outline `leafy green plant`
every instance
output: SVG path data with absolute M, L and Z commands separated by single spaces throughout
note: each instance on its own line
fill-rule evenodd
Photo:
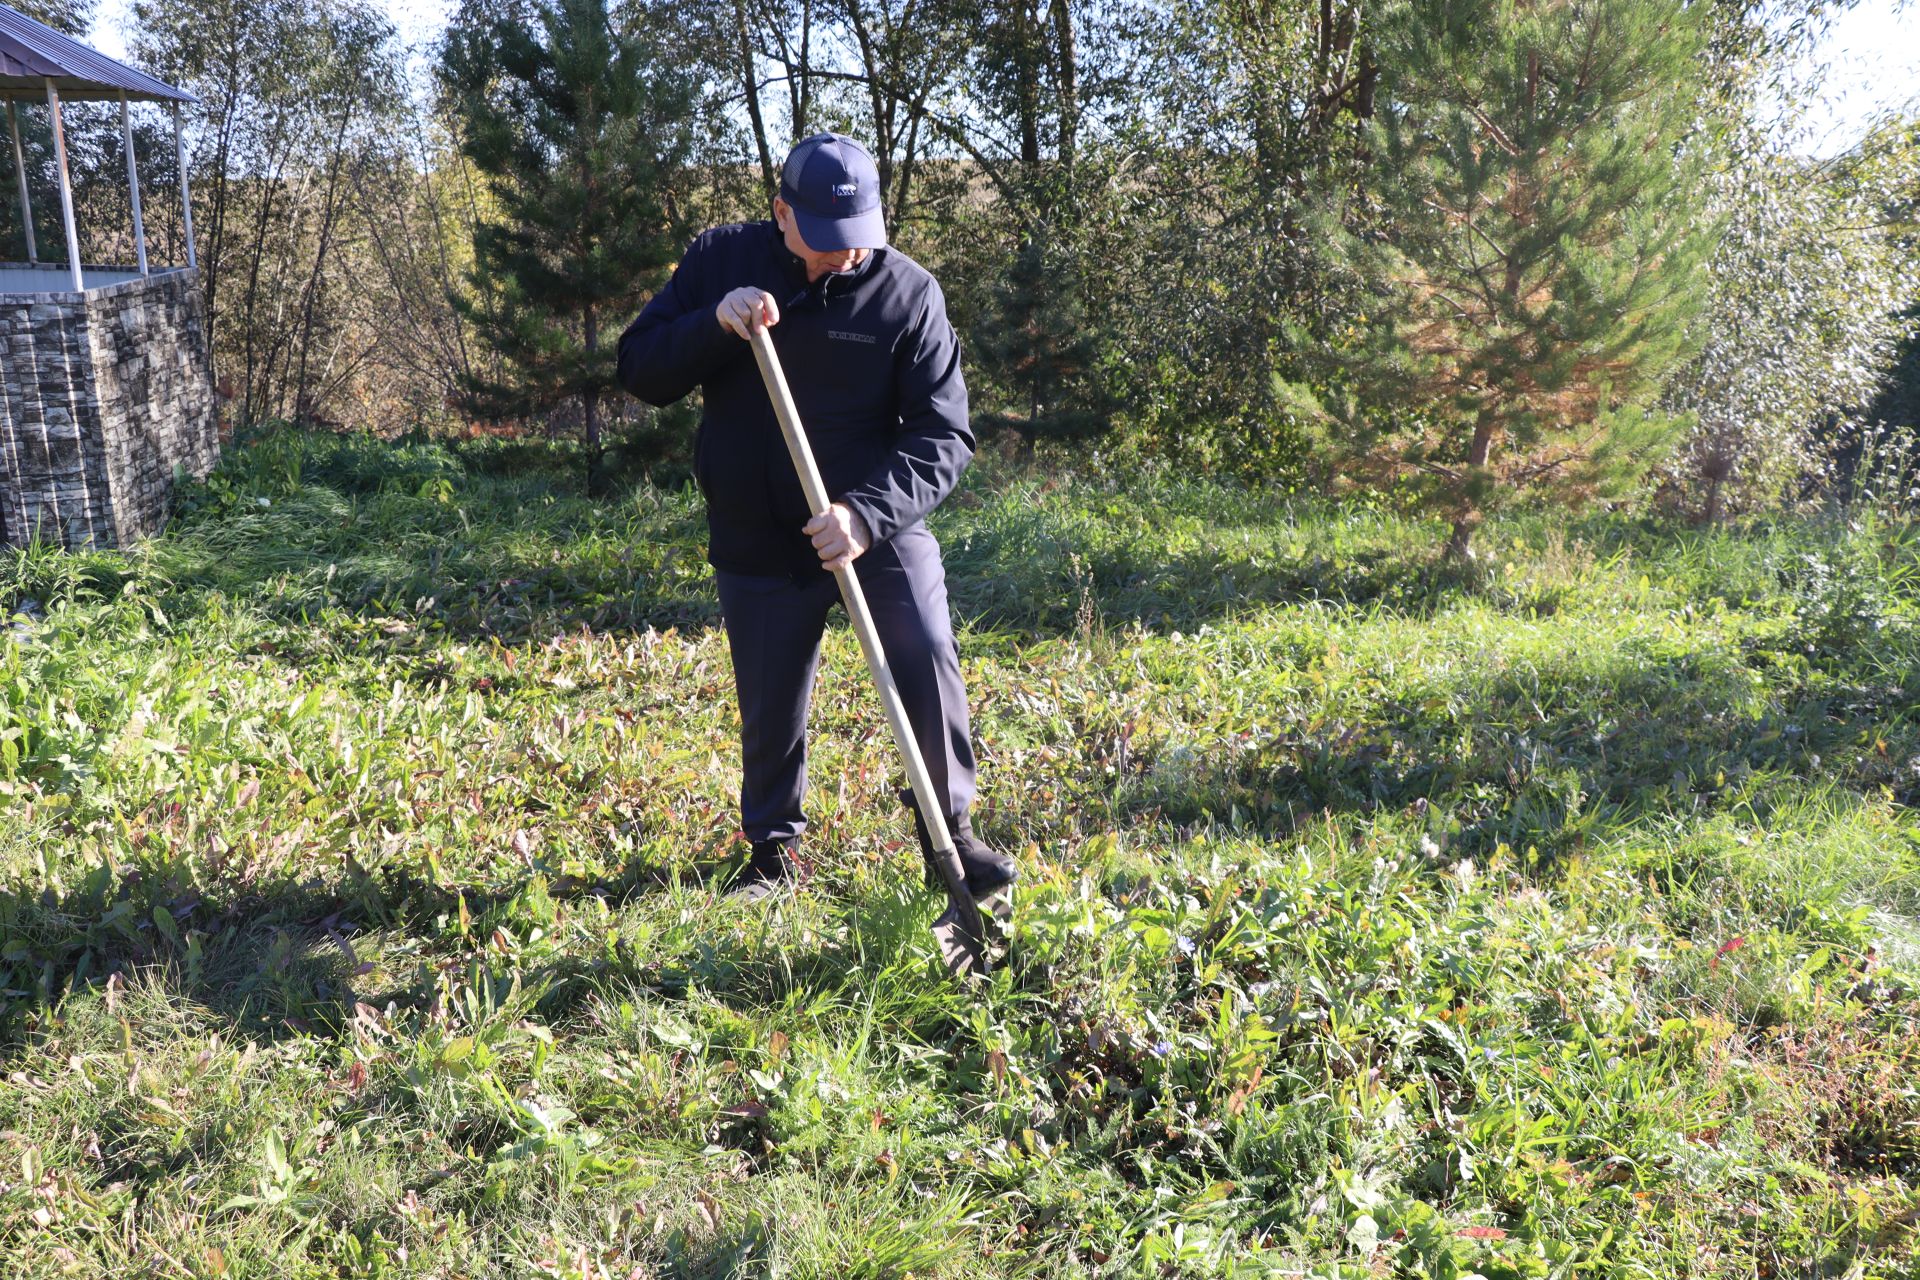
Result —
M 492 445 L 307 438 L 231 450 L 200 505 L 140 553 L 75 561 L 119 576 L 114 590 L 49 591 L 0 652 L 0 1166 L 0 1272 L 135 1272 L 160 1251 L 211 1274 L 827 1274 L 915 1276 L 1781 1274 L 1912 1269 L 1920 1080 L 1920 774 L 1920 604 L 1912 539 L 1898 526 L 1780 523 L 1699 529 L 1615 516 L 1528 515 L 1482 529 L 1478 571 L 1447 571 L 1430 550 L 1442 526 L 1189 479 L 1111 483 L 981 467 L 938 517 L 984 763 L 978 829 L 1022 859 L 1007 963 L 973 992 L 937 978 L 926 894 L 854 637 L 829 630 L 815 700 L 807 880 L 798 894 L 752 907 L 716 895 L 711 872 L 735 852 L 736 726 L 693 493 L 646 488 L 592 500 L 568 460 L 495 466 Z M 36 582 L 73 570 L 45 552 Z

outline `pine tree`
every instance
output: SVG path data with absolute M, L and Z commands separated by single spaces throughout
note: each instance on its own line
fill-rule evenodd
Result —
M 975 361 L 1008 393 L 1008 411 L 984 416 L 996 426 L 1016 432 L 1029 453 L 1038 439 L 1072 439 L 1096 436 L 1107 430 L 1111 406 L 1095 370 L 1100 356 L 1099 328 L 1091 322 L 1074 269 L 1078 261 L 1069 253 L 1056 251 L 1045 237 L 1032 234 L 1009 261 L 987 297 L 985 323 L 974 326 L 970 344 Z
M 1372 136 L 1382 174 L 1367 215 L 1331 229 L 1356 272 L 1381 290 L 1367 317 L 1333 342 L 1317 388 L 1283 383 L 1283 396 L 1311 422 L 1349 480 L 1411 490 L 1450 525 L 1447 553 L 1463 557 L 1482 515 L 1515 493 L 1530 492 L 1567 504 L 1623 491 L 1676 435 L 1681 425 L 1646 411 L 1663 373 L 1684 356 L 1706 239 L 1688 136 L 1705 7 L 1672 0 L 1410 0 L 1378 34 L 1381 64 L 1390 77 Z
M 439 71 L 462 126 L 461 151 L 486 178 L 492 206 L 473 232 L 472 294 L 454 300 L 511 369 L 511 380 L 470 379 L 468 408 L 489 417 L 523 416 L 579 400 L 591 469 L 601 450 L 599 399 L 615 387 L 617 330 L 664 278 L 682 243 L 667 193 L 690 148 L 696 86 L 686 72 L 664 60 L 648 8 L 636 3 L 610 15 L 606 0 L 539 0 L 507 11 L 468 3 L 450 27 Z

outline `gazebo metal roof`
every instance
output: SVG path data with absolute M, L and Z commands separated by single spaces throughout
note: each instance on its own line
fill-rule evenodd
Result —
M 0 102 L 5 102 L 29 264 L 38 264 L 27 175 L 18 119 L 19 103 L 44 97 L 49 113 L 67 245 L 69 277 L 75 293 L 86 289 L 79 256 L 64 131 L 60 108 L 62 97 L 77 100 L 118 100 L 126 159 L 133 228 L 140 275 L 147 276 L 149 268 L 128 104 L 131 100 L 165 102 L 171 107 L 188 267 L 195 267 L 190 201 L 179 115 L 180 103 L 198 103 L 198 97 L 131 68 L 0 2 Z
M 0 2 L 0 99 L 44 99 L 48 80 L 67 100 L 117 100 L 123 93 L 128 99 L 194 103 L 198 97 L 125 65 Z

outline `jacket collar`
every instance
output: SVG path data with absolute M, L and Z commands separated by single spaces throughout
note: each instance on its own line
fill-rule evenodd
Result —
M 885 247 L 872 251 L 853 271 L 824 275 L 817 281 L 808 282 L 804 262 L 786 247 L 784 237 L 773 220 L 767 219 L 762 222 L 769 240 L 770 250 L 779 262 L 789 286 L 789 297 L 795 302 L 808 294 L 822 299 L 847 293 L 871 276 L 887 251 Z

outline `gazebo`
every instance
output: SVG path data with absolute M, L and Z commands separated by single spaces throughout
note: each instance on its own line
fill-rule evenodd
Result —
M 176 469 L 203 478 L 219 460 L 207 324 L 195 254 L 179 107 L 196 97 L 120 63 L 0 3 L 0 101 L 4 101 L 23 230 L 25 261 L 0 261 L 0 543 L 23 544 L 35 537 L 64 546 L 121 546 L 158 531 L 165 522 Z M 92 266 L 81 262 L 61 105 L 82 100 L 119 102 L 136 263 Z M 163 102 L 171 108 L 187 262 L 173 267 L 150 266 L 128 103 Z M 34 232 L 33 197 L 21 131 L 22 115 L 45 105 L 65 235 L 65 265 L 43 263 Z

